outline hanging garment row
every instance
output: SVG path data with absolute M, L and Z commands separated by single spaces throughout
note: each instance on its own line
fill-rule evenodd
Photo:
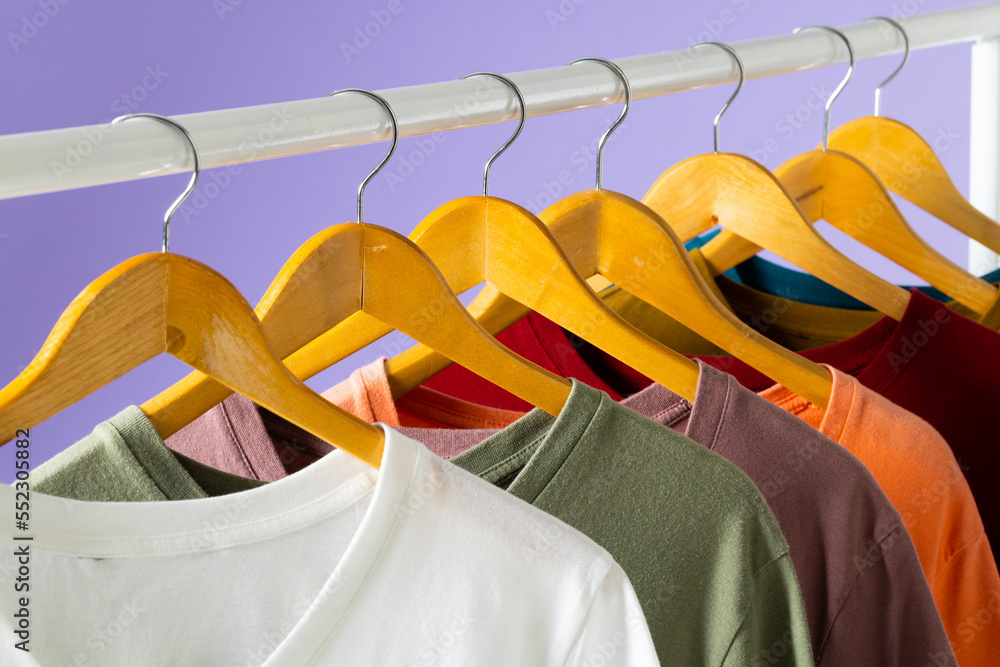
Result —
M 398 128 L 391 105 L 369 90 L 344 89 L 381 105 L 393 128 L 389 152 L 358 187 L 357 221 L 323 229 L 297 249 L 254 310 L 227 280 L 200 262 L 169 252 L 171 216 L 197 185 L 201 165 L 194 140 L 180 123 L 155 114 L 132 114 L 113 122 L 161 122 L 185 136 L 195 159 L 192 180 L 164 215 L 161 252 L 132 257 L 91 283 L 62 315 L 35 361 L 0 392 L 0 440 L 19 447 L 22 433 L 164 351 L 193 367 L 190 375 L 140 406 L 129 406 L 3 492 L 4 503 L 30 492 L 31 531 L 0 530 L 37 572 L 29 598 L 7 585 L 0 596 L 3 665 L 67 665 L 88 654 L 97 627 L 121 626 L 93 664 L 282 665 L 1000 665 L 1000 581 L 994 551 L 1000 539 L 996 405 L 1000 405 L 1000 273 L 975 277 L 946 259 L 908 225 L 889 190 L 987 245 L 1000 226 L 967 204 L 917 132 L 880 114 L 881 91 L 907 61 L 876 90 L 876 113 L 829 132 L 830 108 L 855 69 L 850 41 L 834 27 L 808 26 L 842 38 L 850 56 L 849 71 L 826 102 L 821 146 L 770 171 L 746 156 L 720 152 L 719 122 L 745 83 L 738 51 L 717 41 L 695 45 L 726 50 L 739 72 L 738 87 L 714 119 L 714 150 L 667 168 L 640 201 L 602 187 L 603 150 L 633 102 L 630 84 L 620 66 L 599 57 L 575 60 L 605 66 L 625 87 L 625 107 L 598 143 L 595 188 L 569 195 L 538 214 L 489 194 L 491 165 L 519 136 L 527 118 L 522 94 L 507 76 L 479 71 L 509 86 L 521 116 L 515 134 L 486 162 L 482 194 L 450 201 L 429 214 L 408 237 L 364 220 L 364 190 L 397 148 Z M 847 258 L 818 232 L 823 220 L 929 282 L 930 287 L 897 287 Z M 411 350 L 372 362 L 320 395 L 302 382 L 395 330 L 418 341 Z M 756 256 L 765 248 L 804 271 L 787 270 Z M 467 309 L 455 295 L 485 285 Z

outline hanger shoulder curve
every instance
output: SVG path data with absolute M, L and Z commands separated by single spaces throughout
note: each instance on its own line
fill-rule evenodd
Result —
M 826 407 L 832 388 L 831 376 L 825 368 L 771 341 L 746 325 L 716 297 L 692 262 L 685 248 L 664 219 L 644 205 L 627 196 L 601 190 L 608 211 L 601 218 L 600 274 L 624 290 L 643 300 L 718 346 L 819 406 Z
M 13 430 L 45 419 L 162 352 L 169 353 L 305 429 L 378 468 L 385 436 L 379 430 L 336 408 L 292 376 L 275 355 L 251 307 L 226 279 L 197 261 L 167 253 L 151 253 L 130 259 L 97 279 L 76 298 L 57 323 L 43 347 L 29 367 L 0 392 L 0 437 L 13 436 Z
M 735 234 L 729 238 L 745 244 L 741 252 L 727 253 L 733 257 L 765 248 L 895 319 L 901 318 L 909 299 L 907 292 L 870 272 L 848 259 L 821 236 L 776 176 L 753 160 L 737 154 L 721 153 L 693 157 L 676 165 L 660 176 L 643 198 L 643 202 L 670 223 L 682 241 L 687 241 L 719 224 Z M 711 260 L 711 254 L 706 246 L 705 257 Z M 754 202 L 752 211 L 748 211 L 748 201 Z
M 586 234 L 572 233 L 556 239 L 541 220 L 522 207 L 508 201 L 491 197 L 475 197 L 480 201 L 465 201 L 478 212 L 468 217 L 454 215 L 455 209 L 448 209 L 449 217 L 428 216 L 411 236 L 440 266 L 449 266 L 460 242 L 454 241 L 482 235 L 485 251 L 479 275 L 455 289 L 469 288 L 485 280 L 486 286 L 468 308 L 492 334 L 501 331 L 533 310 L 691 400 L 696 392 L 699 371 L 695 362 L 663 346 L 641 333 L 610 310 L 590 288 L 578 272 L 582 265 L 596 261 L 595 244 Z M 446 360 L 434 357 L 431 351 L 416 347 L 389 361 L 389 368 L 423 381 L 446 367 Z M 462 230 L 462 224 L 477 219 L 483 231 Z
M 301 338 L 320 334 L 360 308 L 361 289 L 360 282 L 361 260 L 357 239 L 348 234 L 339 234 L 334 227 L 314 235 L 300 247 L 275 278 L 255 310 L 277 355 L 282 358 L 293 352 Z M 227 387 L 196 370 L 140 406 L 161 436 L 166 439 L 232 393 Z M 341 279 L 336 290 L 331 290 L 320 281 L 308 279 L 321 271 L 324 265 L 338 265 L 342 267 Z
M 868 116 L 851 121 L 833 131 L 829 138 L 829 147 L 853 156 L 869 167 L 888 189 L 995 252 L 1000 253 L 1000 224 L 974 207 L 961 193 L 950 177 L 930 144 L 914 130 L 900 121 L 880 116 Z
M 988 312 L 996 296 L 996 287 L 972 275 L 952 262 L 918 236 L 905 220 L 886 189 L 873 172 L 855 157 L 836 150 L 813 150 L 790 159 L 776 169 L 775 174 L 792 195 L 800 200 L 807 215 L 813 221 L 823 219 L 843 232 L 914 273 L 979 314 Z
M 279 354 L 297 377 L 307 378 L 395 329 L 500 383 L 539 407 L 558 413 L 569 393 L 571 383 L 514 355 L 479 327 L 451 291 L 438 270 L 411 241 L 389 230 L 369 224 L 345 223 L 317 233 L 288 260 L 257 308 L 266 331 L 275 330 Z M 209 378 L 192 375 L 151 402 L 159 419 L 153 421 L 166 433 L 173 433 L 228 395 L 222 388 L 214 388 Z
M 551 414 L 558 415 L 569 396 L 571 384 L 568 380 L 528 362 L 505 347 L 477 323 L 451 289 L 447 281 L 421 248 L 407 238 L 390 230 L 366 225 L 364 311 L 430 348 L 443 353 L 451 359 Z

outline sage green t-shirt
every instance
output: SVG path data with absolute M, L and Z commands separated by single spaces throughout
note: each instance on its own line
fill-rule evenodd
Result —
M 537 409 L 450 461 L 572 525 L 609 551 L 627 573 L 643 607 L 662 665 L 812 665 L 812 653 L 803 602 L 786 542 L 772 513 L 754 483 L 732 463 L 686 437 L 619 404 L 604 393 L 574 380 L 570 397 L 557 419 Z M 540 536 L 539 557 L 544 557 L 544 536 Z M 413 437 L 418 429 L 405 429 Z
M 110 419 L 97 425 L 90 434 L 37 468 L 32 475 L 32 488 L 39 493 L 85 501 L 127 502 L 195 499 L 228 494 L 260 486 L 262 482 L 241 477 L 217 470 L 168 449 L 144 413 L 137 406 L 129 406 Z
M 625 570 L 642 605 L 662 665 L 756 666 L 814 664 L 803 602 L 787 545 L 775 518 L 754 483 L 733 464 L 703 446 L 615 402 L 604 393 L 575 381 L 568 401 L 557 419 L 537 409 L 451 461 L 564 521 L 602 545 Z M 132 407 L 96 428 L 93 434 L 37 469 L 34 486 L 40 492 L 88 500 L 154 500 L 195 498 L 237 491 L 260 483 L 213 470 L 168 450 L 139 409 Z M 543 559 L 553 535 L 540 535 L 528 558 Z M 419 441 L 418 429 L 404 429 Z

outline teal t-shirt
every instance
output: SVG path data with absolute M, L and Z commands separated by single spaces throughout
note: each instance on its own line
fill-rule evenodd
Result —
M 792 301 L 833 308 L 852 310 L 873 310 L 873 308 L 810 274 L 784 267 L 757 256 L 755 256 L 724 272 L 726 277 L 759 291 L 774 295 L 780 295 Z M 938 301 L 947 302 L 952 299 L 936 288 L 925 285 L 908 286 L 903 284 L 902 288 L 908 291 L 913 288 Z M 706 245 L 719 231 L 712 231 L 689 241 L 685 244 L 688 250 Z M 984 281 L 995 284 L 1000 282 L 1000 268 L 981 277 Z

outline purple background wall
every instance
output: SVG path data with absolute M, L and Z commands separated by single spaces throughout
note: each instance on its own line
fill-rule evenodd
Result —
M 706 0 L 695 2 L 569 0 L 435 3 L 404 0 L 266 2 L 243 0 L 176 0 L 160 3 L 66 0 L 6 0 L 0 8 L 3 98 L 0 102 L 0 133 L 16 133 L 97 123 L 134 110 L 169 115 L 322 96 L 340 87 L 388 88 L 452 79 L 477 70 L 507 72 L 554 66 L 588 54 L 614 58 L 675 49 L 706 39 L 732 41 L 783 34 L 808 23 L 846 24 L 877 14 L 901 16 L 971 4 L 968 0 Z M 162 212 L 186 183 L 187 175 L 0 201 L 0 384 L 5 384 L 30 362 L 63 309 L 87 283 L 123 259 L 158 248 Z M 305 239 L 326 226 L 354 219 L 354 189 L 386 148 L 380 145 L 247 164 L 198 208 L 188 204 L 175 217 L 171 249 L 214 266 L 255 303 L 283 263 Z M 366 192 L 366 220 L 409 233 L 426 213 L 453 197 L 477 193 L 482 163 L 513 128 L 507 124 L 440 135 L 431 152 L 415 138 L 403 140 L 389 169 L 403 180 L 378 176 Z M 638 102 L 605 157 L 605 186 L 639 198 L 662 171 L 683 158 L 711 149 L 711 119 L 729 90 L 711 89 Z M 818 143 L 823 120 L 814 91 L 830 92 L 843 73 L 843 66 L 748 83 L 722 124 L 723 150 L 752 154 L 771 168 Z M 887 90 L 883 110 L 938 141 L 939 154 L 960 188 L 968 187 L 969 45 L 914 52 L 909 67 Z M 601 133 L 618 108 L 606 107 L 529 120 L 521 138 L 494 168 L 491 193 L 539 210 L 547 203 L 547 188 L 564 169 L 572 174 L 571 190 L 592 186 L 592 163 L 578 171 L 580 149 Z M 37 427 L 33 433 L 33 460 L 40 463 L 128 404 L 142 402 L 187 372 L 183 363 L 163 355 Z M 861 62 L 851 83 L 834 108 L 834 125 L 871 112 L 874 87 L 899 61 L 894 57 Z M 962 236 L 905 205 L 908 220 L 948 256 L 964 266 L 966 246 Z M 406 341 L 396 334 L 311 381 L 320 390 L 345 377 L 356 366 L 399 349 Z M 849 254 L 894 281 L 914 281 L 907 272 L 828 232 Z M 370 39 L 354 41 L 374 15 L 392 18 Z M 0 449 L 0 480 L 12 479 L 12 447 Z M 199 187 L 212 182 L 213 171 L 206 171 Z

